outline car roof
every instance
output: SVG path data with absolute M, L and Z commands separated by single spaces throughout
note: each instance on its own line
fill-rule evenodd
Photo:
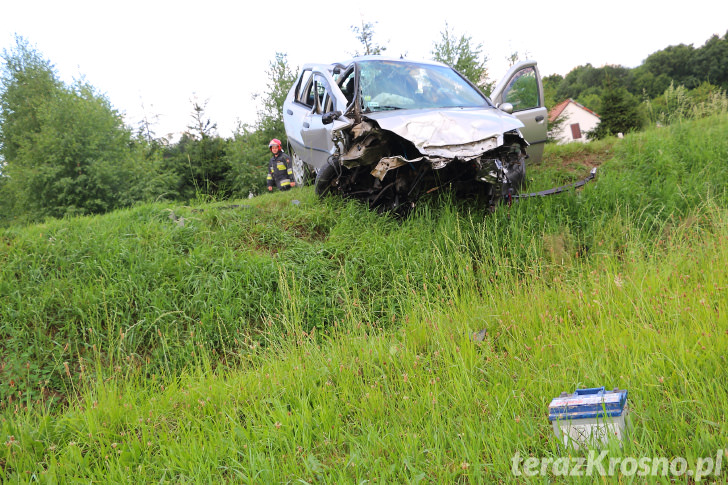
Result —
M 358 56 L 339 63 L 333 63 L 332 66 L 339 64 L 344 66 L 348 66 L 355 62 L 368 61 L 376 61 L 402 63 L 413 63 L 437 66 L 451 67 L 443 63 L 431 60 L 416 59 L 412 59 L 401 57 L 393 57 L 378 55 L 367 55 L 363 56 Z
M 326 69 L 330 71 L 336 67 L 347 68 L 356 62 L 368 61 L 366 62 L 375 61 L 401 63 L 411 63 L 451 68 L 452 67 L 438 61 L 418 59 L 412 59 L 400 57 L 399 58 L 379 55 L 366 55 L 351 58 L 342 62 L 335 62 L 330 64 L 318 63 L 307 63 L 302 66 L 300 70 L 305 70 L 313 68 L 317 68 Z

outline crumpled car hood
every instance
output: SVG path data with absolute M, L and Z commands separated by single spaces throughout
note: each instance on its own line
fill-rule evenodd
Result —
M 423 155 L 448 158 L 459 157 L 474 157 L 503 144 L 503 133 L 525 127 L 520 120 L 495 108 L 450 108 L 452 109 L 389 111 L 365 114 L 367 118 L 375 121 L 382 129 L 390 131 L 413 143 Z

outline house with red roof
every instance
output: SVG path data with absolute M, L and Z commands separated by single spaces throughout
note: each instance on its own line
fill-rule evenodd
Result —
M 549 125 L 553 126 L 551 135 L 561 144 L 575 141 L 584 142 L 588 141 L 587 132 L 594 130 L 600 121 L 599 115 L 587 108 L 572 99 L 567 99 L 552 108 L 549 112 Z M 555 125 L 553 124 L 558 120 L 560 121 Z

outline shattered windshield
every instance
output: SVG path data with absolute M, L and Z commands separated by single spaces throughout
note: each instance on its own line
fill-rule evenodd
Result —
M 416 109 L 466 107 L 479 107 L 487 104 L 486 99 L 473 87 L 449 67 L 415 63 L 377 60 L 377 61 L 359 61 L 362 102 L 362 111 L 367 112 L 400 109 Z

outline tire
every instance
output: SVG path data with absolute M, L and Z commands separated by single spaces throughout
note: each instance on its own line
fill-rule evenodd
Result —
M 301 187 L 309 184 L 312 178 L 312 172 L 308 165 L 293 151 L 291 157 L 291 161 L 294 183 L 295 181 L 296 185 Z
M 320 169 L 316 176 L 315 183 L 315 192 L 319 197 L 323 197 L 331 192 L 332 188 L 332 184 L 339 176 L 341 172 L 341 165 L 337 162 L 328 162 L 325 166 Z

